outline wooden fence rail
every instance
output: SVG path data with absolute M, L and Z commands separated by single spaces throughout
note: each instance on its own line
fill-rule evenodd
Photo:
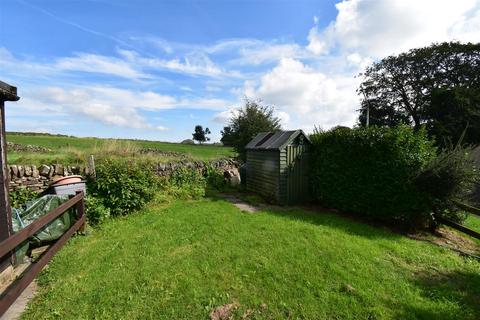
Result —
M 1 242 L 0 243 L 0 257 L 9 254 L 20 244 L 29 238 L 55 219 L 72 207 L 76 207 L 76 222 L 58 239 L 43 253 L 37 261 L 31 263 L 18 279 L 17 279 L 9 286 L 5 290 L 0 297 L 0 316 L 4 314 L 18 297 L 40 272 L 43 268 L 74 233 L 83 227 L 85 223 L 85 205 L 83 192 L 77 192 L 77 194 L 67 201 L 44 216 L 29 225 L 25 228 Z
M 445 218 L 441 217 L 440 215 L 436 215 L 435 217 L 439 222 L 455 229 L 471 236 L 475 238 L 480 239 L 480 232 L 473 230 L 462 225 Z M 457 201 L 454 201 L 455 206 L 470 213 L 475 215 L 480 216 L 480 209 L 461 203 Z
M 476 208 L 471 206 L 457 201 L 453 201 L 453 202 L 457 207 L 470 213 L 475 215 L 480 216 L 480 209 Z

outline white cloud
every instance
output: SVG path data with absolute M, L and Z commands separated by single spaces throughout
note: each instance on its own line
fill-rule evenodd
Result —
M 246 91 L 253 97 L 262 99 L 267 104 L 273 104 L 277 109 L 284 123 L 287 122 L 289 126 L 301 126 L 317 124 L 327 128 L 339 124 L 352 125 L 355 118 L 354 112 L 358 105 L 358 100 L 355 93 L 356 81 L 352 77 L 336 76 L 330 76 L 315 70 L 299 61 L 292 59 L 282 59 L 278 66 L 263 75 L 257 85 L 250 83 L 246 84 Z
M 282 111 L 278 111 L 277 110 L 276 115 L 280 120 L 281 125 L 283 126 L 287 126 L 290 121 L 290 115 L 286 112 Z
M 149 123 L 156 118 L 145 119 L 140 111 L 158 111 L 176 108 L 182 108 L 216 110 L 223 110 L 231 104 L 229 101 L 217 98 L 202 98 L 180 99 L 172 96 L 159 94 L 151 91 L 130 90 L 93 84 L 88 86 L 77 86 L 69 88 L 55 87 L 36 87 L 25 90 L 14 111 L 19 111 L 15 115 L 24 114 L 33 115 L 37 114 L 64 115 L 79 115 L 111 125 L 131 128 L 164 131 L 168 130 L 166 126 Z
M 174 98 L 157 94 L 153 92 L 137 92 L 128 90 L 109 87 L 95 86 L 89 87 L 77 87 L 69 89 L 65 89 L 60 87 L 42 87 L 26 92 L 26 96 L 21 99 L 17 107 L 24 110 L 45 111 L 52 112 L 52 114 L 74 114 L 84 116 L 108 124 L 125 127 L 141 129 L 147 129 L 164 131 L 166 128 L 162 126 L 156 126 L 149 123 L 139 114 L 138 110 L 153 110 L 168 109 L 174 107 L 176 102 Z
M 93 54 L 80 53 L 75 56 L 58 59 L 54 65 L 54 68 L 65 71 L 78 71 L 94 73 L 102 73 L 131 79 L 144 78 L 149 78 L 150 76 L 136 69 L 135 66 L 123 60 L 118 58 Z
M 302 49 L 299 45 L 291 43 L 281 44 L 274 43 L 258 42 L 255 46 L 244 47 L 239 49 L 239 58 L 233 59 L 229 62 L 232 64 L 245 65 L 252 65 L 254 66 L 266 63 L 276 62 L 284 58 L 293 58 L 302 55 Z
M 307 46 L 307 50 L 311 51 L 314 54 L 319 55 L 327 52 L 328 48 L 325 39 L 321 39 L 325 36 L 319 32 L 318 27 L 318 18 L 314 16 L 314 25 L 310 30 L 307 38 L 309 42 Z
M 209 77 L 232 76 L 238 77 L 240 73 L 229 71 L 224 70 L 218 66 L 205 54 L 201 52 L 190 52 L 182 58 L 164 59 L 153 57 L 140 56 L 137 52 L 125 50 L 119 50 L 119 52 L 130 64 L 139 66 L 145 69 L 156 70 L 165 70 L 193 75 L 207 76 Z
M 213 120 L 218 123 L 223 125 L 227 125 L 229 121 L 233 115 L 235 111 L 235 109 L 227 109 L 229 110 L 222 111 L 215 114 Z
M 478 21 L 480 6 L 479 2 L 475 0 L 439 1 L 437 0 L 384 0 L 380 1 L 364 0 L 344 0 L 336 5 L 338 12 L 336 19 L 324 30 L 318 31 L 316 26 L 310 31 L 308 48 L 318 54 L 324 53 L 333 46 L 338 45 L 345 50 L 353 50 L 367 56 L 380 57 L 394 53 L 398 53 L 415 47 L 428 45 L 434 42 L 453 40 L 468 41 L 480 41 L 479 23 Z

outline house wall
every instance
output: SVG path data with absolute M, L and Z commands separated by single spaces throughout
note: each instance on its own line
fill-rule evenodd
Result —
M 280 171 L 279 164 L 279 151 L 277 150 L 270 151 L 258 150 L 247 150 L 247 173 L 246 184 L 247 190 L 257 193 L 265 197 L 278 202 L 279 198 L 279 175 Z

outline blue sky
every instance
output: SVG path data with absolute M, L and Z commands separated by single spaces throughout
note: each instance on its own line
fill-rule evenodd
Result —
M 138 138 L 167 141 L 179 141 L 190 137 L 195 125 L 200 124 L 211 128 L 213 141 L 219 141 L 221 130 L 236 107 L 241 106 L 243 98 L 261 99 L 265 104 L 273 105 L 285 128 L 311 130 L 315 126 L 327 128 L 337 125 L 354 125 L 359 102 L 355 90 L 360 80 L 356 75 L 370 63 L 386 55 L 444 40 L 480 41 L 480 0 L 436 1 L 432 0 L 254 1 L 122 1 L 115 0 L 81 1 L 65 0 L 61 1 L 1 0 L 0 5 L 0 79 L 18 87 L 21 100 L 7 106 L 7 130 L 46 132 L 87 136 Z

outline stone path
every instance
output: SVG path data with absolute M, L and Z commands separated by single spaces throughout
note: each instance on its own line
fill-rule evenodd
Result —
M 259 210 L 257 207 L 253 206 L 238 198 L 232 195 L 223 194 L 219 196 L 223 197 L 222 198 L 232 203 L 233 204 L 242 211 L 245 211 L 250 213 L 254 213 L 258 211 Z

